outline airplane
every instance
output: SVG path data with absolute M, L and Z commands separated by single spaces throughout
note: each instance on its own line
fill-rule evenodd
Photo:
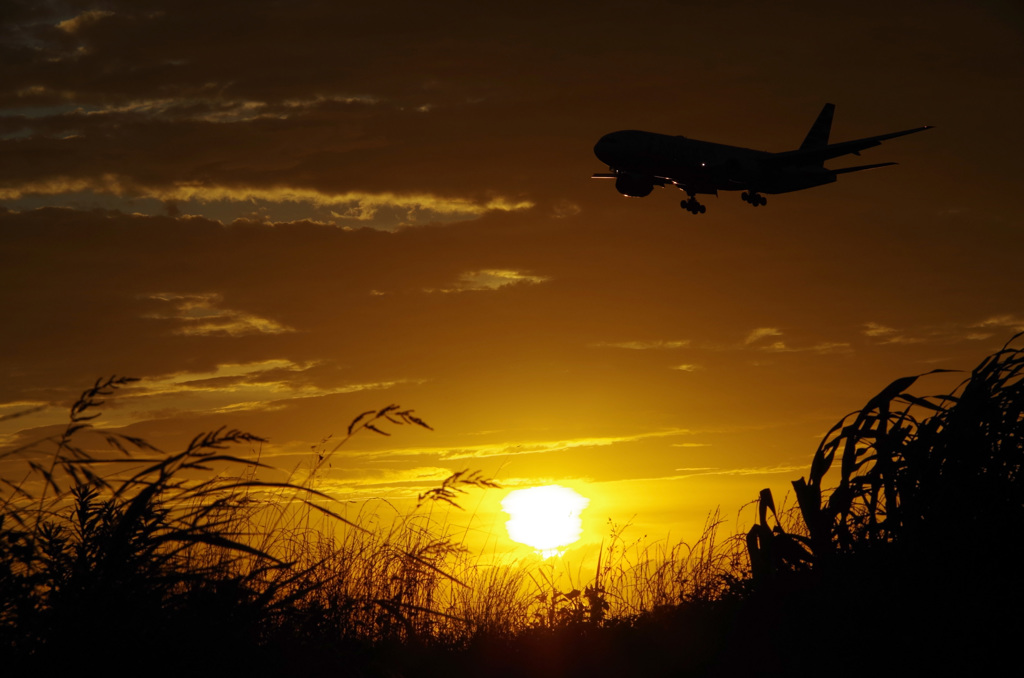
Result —
M 609 166 L 610 173 L 594 173 L 592 178 L 615 179 L 615 189 L 626 197 L 646 197 L 657 186 L 674 185 L 687 193 L 689 199 L 681 201 L 681 207 L 693 214 L 705 213 L 706 207 L 695 198 L 699 194 L 718 195 L 719 190 L 729 191 L 742 190 L 741 198 L 755 207 L 768 204 L 763 194 L 777 194 L 800 190 L 835 182 L 838 175 L 898 164 L 886 162 L 830 170 L 823 165 L 826 160 L 850 154 L 860 155 L 860 151 L 880 145 L 882 141 L 930 129 L 931 125 L 856 140 L 830 144 L 828 140 L 835 108 L 834 104 L 828 103 L 823 108 L 798 149 L 774 153 L 637 130 L 626 130 L 609 133 L 601 138 L 594 147 L 596 157 Z

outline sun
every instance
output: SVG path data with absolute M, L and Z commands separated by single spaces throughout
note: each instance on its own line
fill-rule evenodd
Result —
M 582 521 L 580 515 L 589 503 L 589 499 L 571 489 L 556 485 L 548 485 L 510 492 L 501 502 L 502 508 L 510 517 L 505 526 L 511 540 L 533 547 L 545 558 L 558 554 L 559 550 L 577 541 L 582 533 Z

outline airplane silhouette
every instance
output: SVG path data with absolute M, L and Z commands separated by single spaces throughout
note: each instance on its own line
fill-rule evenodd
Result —
M 801 190 L 834 182 L 838 175 L 898 164 L 887 162 L 836 169 L 823 167 L 826 160 L 849 154 L 859 155 L 862 150 L 880 145 L 882 141 L 930 129 L 926 126 L 856 140 L 828 144 L 835 105 L 830 103 L 825 105 L 798 150 L 774 153 L 636 130 L 616 131 L 603 136 L 594 147 L 595 156 L 609 166 L 610 173 L 595 173 L 592 178 L 615 179 L 615 188 L 626 197 L 645 197 L 657 186 L 674 185 L 687 193 L 688 200 L 681 201 L 681 206 L 693 214 L 704 213 L 707 208 L 696 200 L 697 193 L 717 195 L 719 190 L 743 190 L 741 198 L 754 206 L 767 205 L 767 199 L 760 193 L 775 194 Z

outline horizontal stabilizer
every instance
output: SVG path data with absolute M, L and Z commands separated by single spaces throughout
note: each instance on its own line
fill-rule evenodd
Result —
M 881 163 L 873 164 L 830 170 L 835 175 L 879 168 L 889 166 L 896 165 L 899 163 L 893 162 L 885 162 Z
M 613 179 L 618 178 L 619 175 L 614 173 L 594 173 L 591 178 L 600 179 Z
M 880 141 L 907 135 L 934 128 L 934 125 L 926 125 L 915 128 L 877 136 L 869 139 Z
M 797 150 L 778 153 L 771 155 L 774 161 L 787 164 L 814 164 L 821 163 L 827 160 L 849 154 L 859 155 L 860 151 L 880 145 L 883 141 L 915 133 L 933 128 L 933 126 L 923 126 L 915 128 L 861 139 L 830 144 L 824 147 L 810 148 L 802 148 Z

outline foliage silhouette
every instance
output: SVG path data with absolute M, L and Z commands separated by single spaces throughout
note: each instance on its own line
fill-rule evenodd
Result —
M 229 447 L 264 443 L 255 435 L 223 428 L 195 436 L 182 452 L 166 454 L 139 438 L 93 428 L 105 399 L 137 380 L 114 376 L 84 391 L 71 407 L 68 423 L 61 434 L 4 452 L 0 458 L 23 463 L 29 472 L 19 481 L 2 480 L 8 492 L 0 504 L 0 659 L 55 671 L 60 658 L 108 652 L 136 657 L 180 644 L 220 656 L 234 646 L 252 649 L 287 627 L 296 627 L 331 593 L 342 596 L 329 603 L 362 611 L 347 622 L 375 621 L 368 637 L 385 638 L 394 624 L 408 637 L 416 634 L 412 620 L 452 616 L 422 600 L 426 579 L 443 579 L 465 586 L 444 569 L 446 556 L 456 550 L 450 540 L 421 529 L 402 529 L 380 536 L 330 509 L 332 498 L 315 488 L 316 476 L 344 443 L 364 429 L 386 436 L 385 424 L 431 428 L 411 411 L 392 405 L 360 414 L 328 454 L 318 454 L 303 481 L 271 482 L 257 479 L 255 472 L 266 465 L 229 452 Z M 351 573 L 336 566 L 352 560 L 355 551 L 372 570 L 358 573 L 368 586 L 339 588 L 337 579 Z M 458 475 L 421 500 L 433 501 L 436 493 L 448 504 L 459 506 L 443 493 L 466 482 Z M 347 540 L 324 540 L 324 530 L 334 524 L 350 529 Z M 475 472 L 467 483 L 487 488 L 497 485 Z M 98 452 L 83 437 L 89 433 L 103 442 Z
M 921 397 L 908 392 L 924 375 L 898 379 L 832 428 L 815 451 L 807 475 L 793 482 L 796 506 L 777 506 L 770 488 L 761 491 L 752 528 L 721 540 L 719 512 L 710 512 L 703 535 L 693 544 L 626 539 L 627 526 L 612 525 L 591 578 L 570 575 L 565 587 L 550 565 L 484 563 L 465 550 L 443 517 L 466 490 L 498 487 L 477 472 L 456 471 L 437 487 L 420 493 L 414 511 L 385 524 L 369 503 L 354 518 L 344 514 L 318 484 L 343 444 L 363 431 L 388 436 L 388 426 L 431 427 L 396 404 L 359 414 L 338 443 L 316 445 L 307 467 L 280 483 L 257 479 L 268 467 L 230 449 L 264 442 L 253 434 L 223 429 L 198 435 L 179 453 L 165 454 L 137 438 L 93 428 L 101 404 L 134 381 L 115 377 L 99 381 L 77 399 L 63 433 L 0 454 L 5 463 L 23 461 L 28 475 L 17 481 L 2 479 L 7 492 L 0 505 L 0 659 L 4 666 L 53 672 L 77 666 L 69 657 L 97 656 L 183 671 L 195 657 L 218 657 L 203 670 L 272 675 L 324 670 L 340 675 L 543 676 L 640 675 L 815 675 L 943 671 L 996 673 L 1024 630 L 1015 612 L 1024 601 L 1016 535 L 1024 521 L 1024 352 L 1017 336 L 983 362 L 949 395 Z M 86 435 L 99 436 L 100 451 L 83 441 Z
M 861 409 L 836 423 L 814 453 L 808 476 L 792 482 L 801 519 L 786 529 L 776 512 L 770 489 L 761 491 L 758 521 L 747 534 L 753 588 L 771 621 L 758 620 L 760 638 L 778 655 L 786 634 L 805 639 L 802 670 L 843 649 L 836 639 L 877 626 L 879 620 L 890 620 L 893 643 L 899 638 L 899 658 L 916 669 L 992 671 L 1022 626 L 1013 612 L 1024 600 L 1024 586 L 1017 571 L 1016 535 L 1024 521 L 1024 349 L 1012 347 L 1020 334 L 982 362 L 950 395 L 920 397 L 907 392 L 923 375 L 901 378 L 891 383 Z M 850 673 L 871 668 L 863 657 L 846 666 Z
M 828 567 L 843 556 L 880 549 L 919 559 L 936 556 L 951 535 L 968 533 L 993 540 L 1024 519 L 1024 382 L 1024 350 L 1010 347 L 1019 334 L 996 353 L 985 359 L 951 395 L 920 397 L 906 392 L 922 375 L 892 381 L 861 410 L 845 417 L 830 430 L 814 455 L 808 476 L 792 482 L 806 534 L 786 533 L 775 516 L 775 527 L 768 526 L 767 513 L 776 514 L 770 489 L 761 492 L 758 522 L 748 534 L 754 577 L 767 578 L 778 572 Z M 824 502 L 822 488 L 838 457 L 839 481 Z

